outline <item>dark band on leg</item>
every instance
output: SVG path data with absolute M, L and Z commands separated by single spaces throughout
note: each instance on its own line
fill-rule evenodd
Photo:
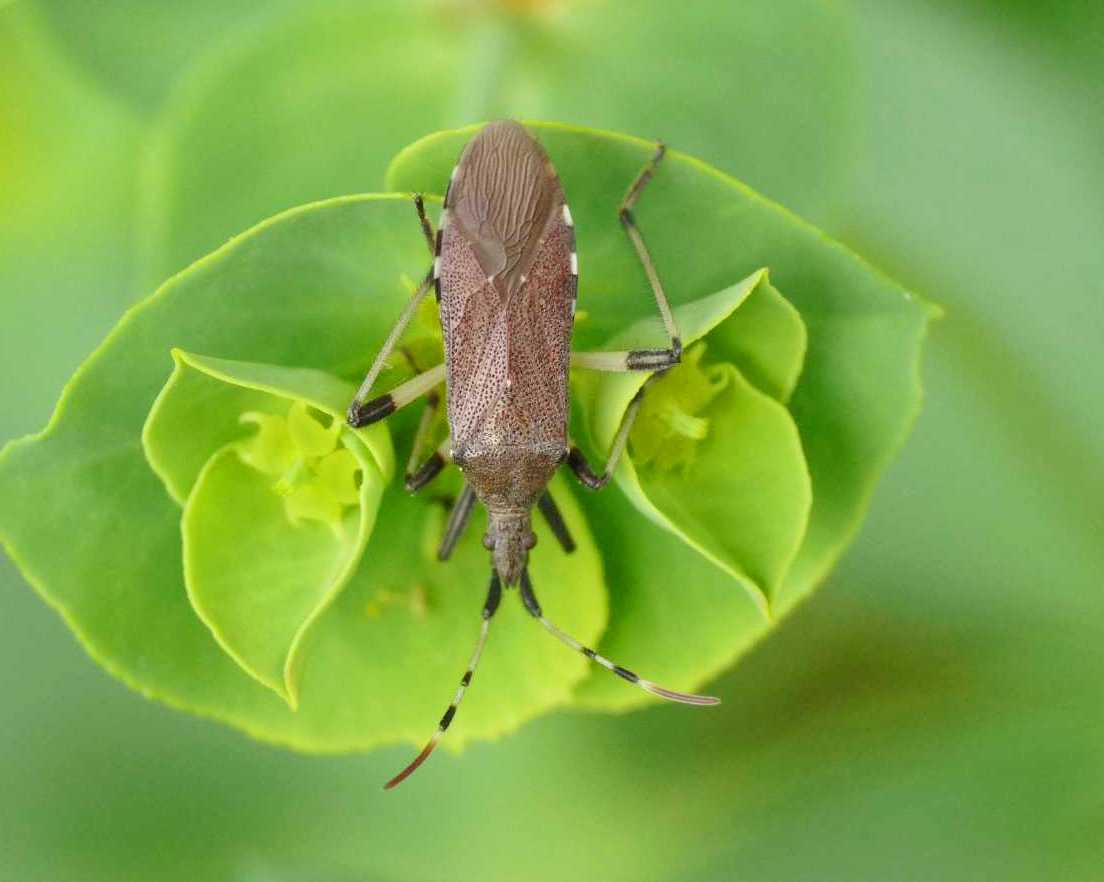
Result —
M 347 424 L 354 428 L 360 428 L 379 421 L 394 413 L 396 409 L 394 398 L 389 393 L 373 399 L 360 405 L 353 401 L 347 412 Z
M 440 474 L 446 464 L 443 456 L 435 451 L 415 472 L 406 476 L 404 485 L 407 492 L 416 493 Z
M 435 237 L 433 229 L 425 213 L 424 202 L 422 194 L 416 193 L 413 198 L 421 227 L 431 255 L 435 255 L 434 242 Z
M 443 562 L 448 559 L 467 526 L 476 501 L 476 496 L 470 486 L 465 485 L 450 514 L 437 554 L 438 560 Z
M 626 361 L 627 370 L 659 370 L 671 367 L 680 363 L 682 351 L 681 339 L 677 336 L 672 338 L 672 346 L 668 349 L 647 349 L 633 350 L 629 352 Z
M 542 616 L 542 611 L 533 591 L 527 568 L 522 571 L 520 583 L 520 593 L 522 601 L 526 608 L 534 618 L 540 619 Z
M 501 581 L 497 571 L 492 571 L 492 576 L 489 588 L 488 596 L 485 603 L 482 614 L 483 618 L 489 620 L 495 613 L 499 605 L 501 598 Z
M 610 480 L 610 474 L 599 475 L 595 473 L 578 447 L 572 446 L 567 457 L 567 463 L 580 482 L 589 489 L 594 490 L 602 489 Z
M 576 545 L 558 507 L 550 493 L 546 490 L 537 501 L 538 508 L 566 553 L 571 553 L 576 549 Z

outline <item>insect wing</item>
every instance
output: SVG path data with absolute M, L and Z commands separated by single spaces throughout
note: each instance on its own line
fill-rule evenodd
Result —
M 511 445 L 562 443 L 567 429 L 567 370 L 575 290 L 574 235 L 563 207 L 563 193 L 553 169 L 540 145 L 518 124 L 503 122 L 488 125 L 467 147 L 451 180 L 442 223 L 438 278 L 447 370 L 448 412 L 454 447 L 461 450 L 488 442 Z

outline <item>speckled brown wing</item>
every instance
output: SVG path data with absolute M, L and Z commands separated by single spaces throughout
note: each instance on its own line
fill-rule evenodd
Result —
M 438 279 L 447 371 L 448 414 L 454 450 L 459 457 L 498 448 L 523 446 L 551 450 L 566 444 L 567 370 L 575 293 L 574 240 L 558 179 L 541 146 L 517 123 L 501 122 L 486 126 L 465 149 L 450 184 L 442 223 Z

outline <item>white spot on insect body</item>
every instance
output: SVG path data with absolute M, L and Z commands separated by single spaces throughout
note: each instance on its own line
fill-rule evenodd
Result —
M 563 218 L 564 223 L 569 227 L 573 227 L 573 219 L 568 205 L 564 203 L 562 208 Z
M 459 166 L 455 164 L 450 174 L 450 181 L 455 180 L 458 170 Z
M 570 263 L 571 271 L 572 275 L 578 276 L 578 260 L 576 252 L 572 251 L 570 259 Z
M 438 255 L 434 257 L 433 272 L 433 276 L 435 280 L 439 278 L 440 274 L 440 256 Z

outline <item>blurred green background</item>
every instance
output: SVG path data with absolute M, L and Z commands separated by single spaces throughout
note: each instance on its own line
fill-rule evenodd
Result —
M 719 717 L 660 707 L 616 718 L 565 712 L 535 721 L 507 740 L 440 757 L 412 784 L 385 796 L 378 785 L 409 757 L 406 746 L 350 758 L 295 756 L 138 697 L 100 670 L 6 560 L 0 563 L 0 880 L 364 880 L 1087 880 L 1104 879 L 1104 373 L 1104 5 L 1092 0 L 771 0 L 733 4 L 571 0 L 378 4 L 17 0 L 0 6 L 0 441 L 39 429 L 49 416 L 62 384 L 128 305 L 174 271 L 265 216 L 304 201 L 379 188 L 388 156 L 428 130 L 500 115 L 559 119 L 668 139 L 785 203 L 948 310 L 933 330 L 925 364 L 926 408 L 907 447 L 881 486 L 861 537 L 824 588 L 714 687 L 725 700 Z

